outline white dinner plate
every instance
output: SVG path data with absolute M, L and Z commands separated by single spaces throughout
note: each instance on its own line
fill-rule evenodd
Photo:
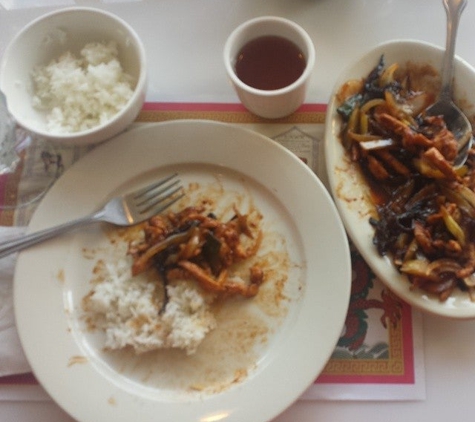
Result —
M 258 345 L 238 342 L 250 361 L 241 362 L 236 378 L 223 388 L 211 391 L 186 385 L 186 379 L 205 369 L 210 373 L 225 362 L 233 369 L 234 349 L 229 356 L 209 354 L 198 349 L 199 365 L 188 367 L 188 358 L 180 352 L 166 364 L 153 352 L 138 357 L 130 353 L 103 351 L 100 334 L 85 329 L 81 301 L 91 286 L 92 251 L 104 251 L 110 243 L 110 226 L 98 225 L 55 239 L 22 252 L 18 259 L 14 283 L 14 301 L 18 331 L 27 357 L 38 380 L 57 403 L 79 421 L 234 421 L 266 421 L 276 416 L 297 399 L 321 372 L 335 347 L 342 330 L 349 301 L 351 264 L 346 235 L 330 196 L 314 173 L 295 156 L 277 143 L 256 133 L 229 125 L 203 121 L 177 121 L 138 127 L 98 147 L 71 167 L 49 191 L 33 216 L 29 230 L 33 231 L 84 215 L 100 207 L 107 198 L 174 171 L 178 172 L 185 185 L 196 182 L 201 186 L 217 184 L 223 187 L 223 193 L 247 195 L 264 216 L 264 221 L 275 235 L 286 245 L 291 262 L 285 292 L 285 313 L 267 316 L 268 326 Z M 257 302 L 248 301 L 245 305 L 252 308 Z M 251 319 L 243 322 L 251 326 L 255 321 Z M 180 383 L 173 374 L 179 374 Z
M 397 271 L 390 258 L 380 256 L 373 244 L 374 229 L 369 223 L 369 216 L 377 217 L 375 206 L 371 201 L 368 187 L 355 165 L 351 162 L 340 141 L 341 121 L 337 111 L 336 93 L 347 80 L 365 78 L 376 65 L 384 53 L 386 66 L 396 63 L 403 65 L 409 62 L 430 65 L 436 70 L 440 69 L 444 50 L 437 46 L 425 42 L 413 40 L 393 40 L 374 47 L 343 70 L 337 80 L 328 105 L 325 135 L 325 157 L 331 191 L 349 235 L 366 261 L 384 284 L 398 296 L 411 305 L 423 311 L 440 316 L 461 319 L 475 318 L 475 302 L 471 300 L 467 293 L 457 290 L 443 303 L 434 295 L 430 295 L 419 289 L 411 289 L 411 285 L 406 276 Z M 457 55 L 454 76 L 454 97 L 465 112 L 474 120 L 475 88 L 475 69 Z

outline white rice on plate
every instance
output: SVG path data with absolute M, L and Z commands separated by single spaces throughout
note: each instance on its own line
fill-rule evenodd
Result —
M 151 281 L 144 276 L 131 277 L 130 262 L 125 258 L 120 265 L 109 265 L 101 261 L 100 275 L 99 280 L 83 300 L 83 305 L 89 325 L 93 328 L 102 330 L 105 334 L 105 349 L 113 350 L 132 346 L 137 354 L 157 349 L 172 348 L 184 349 L 187 354 L 193 354 L 208 332 L 216 327 L 215 317 L 209 309 L 213 296 L 206 293 L 195 283 L 191 281 L 181 280 L 167 286 L 168 300 L 164 311 L 160 312 L 163 301 L 159 280 Z
M 68 51 L 45 66 L 39 66 L 33 70 L 32 77 L 35 87 L 33 99 L 33 105 L 36 109 L 46 111 L 47 129 L 54 133 L 73 133 L 90 129 L 108 121 L 116 115 L 127 103 L 133 94 L 133 78 L 124 72 L 118 58 L 118 51 L 117 44 L 113 41 L 106 43 L 97 42 L 88 44 L 80 51 L 80 58 Z

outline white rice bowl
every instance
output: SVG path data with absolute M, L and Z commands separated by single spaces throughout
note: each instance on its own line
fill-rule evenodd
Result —
M 0 66 L 0 88 L 6 96 L 10 113 L 18 124 L 31 133 L 51 141 L 71 145 L 87 145 L 102 142 L 125 130 L 135 120 L 141 109 L 145 99 L 147 84 L 147 65 L 144 45 L 133 28 L 123 20 L 114 14 L 94 8 L 82 7 L 68 7 L 44 15 L 26 25 L 11 41 L 4 52 Z M 48 112 L 38 108 L 38 104 L 33 100 L 35 89 L 32 75 L 38 67 L 46 66 L 68 53 L 80 58 L 80 51 L 89 43 L 101 43 L 108 44 L 114 42 L 118 51 L 118 59 L 124 73 L 132 78 L 131 86 L 133 93 L 114 115 L 106 121 L 102 120 L 93 127 L 80 128 L 77 132 L 58 131 L 55 124 L 49 123 Z M 64 118 L 55 113 L 54 121 Z

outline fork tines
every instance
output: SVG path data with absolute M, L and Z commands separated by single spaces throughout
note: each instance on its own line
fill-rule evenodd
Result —
M 137 210 L 140 214 L 148 214 L 153 215 L 161 212 L 172 205 L 184 196 L 183 189 L 177 173 L 175 173 L 150 185 L 136 192 L 133 197 Z

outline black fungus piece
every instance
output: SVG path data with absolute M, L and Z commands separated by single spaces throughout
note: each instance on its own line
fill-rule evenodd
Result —
M 210 266 L 211 270 L 214 275 L 218 275 L 222 269 L 222 263 L 220 257 L 221 241 L 215 236 L 211 232 L 207 232 L 205 242 L 202 248 L 202 252 L 205 259 Z

